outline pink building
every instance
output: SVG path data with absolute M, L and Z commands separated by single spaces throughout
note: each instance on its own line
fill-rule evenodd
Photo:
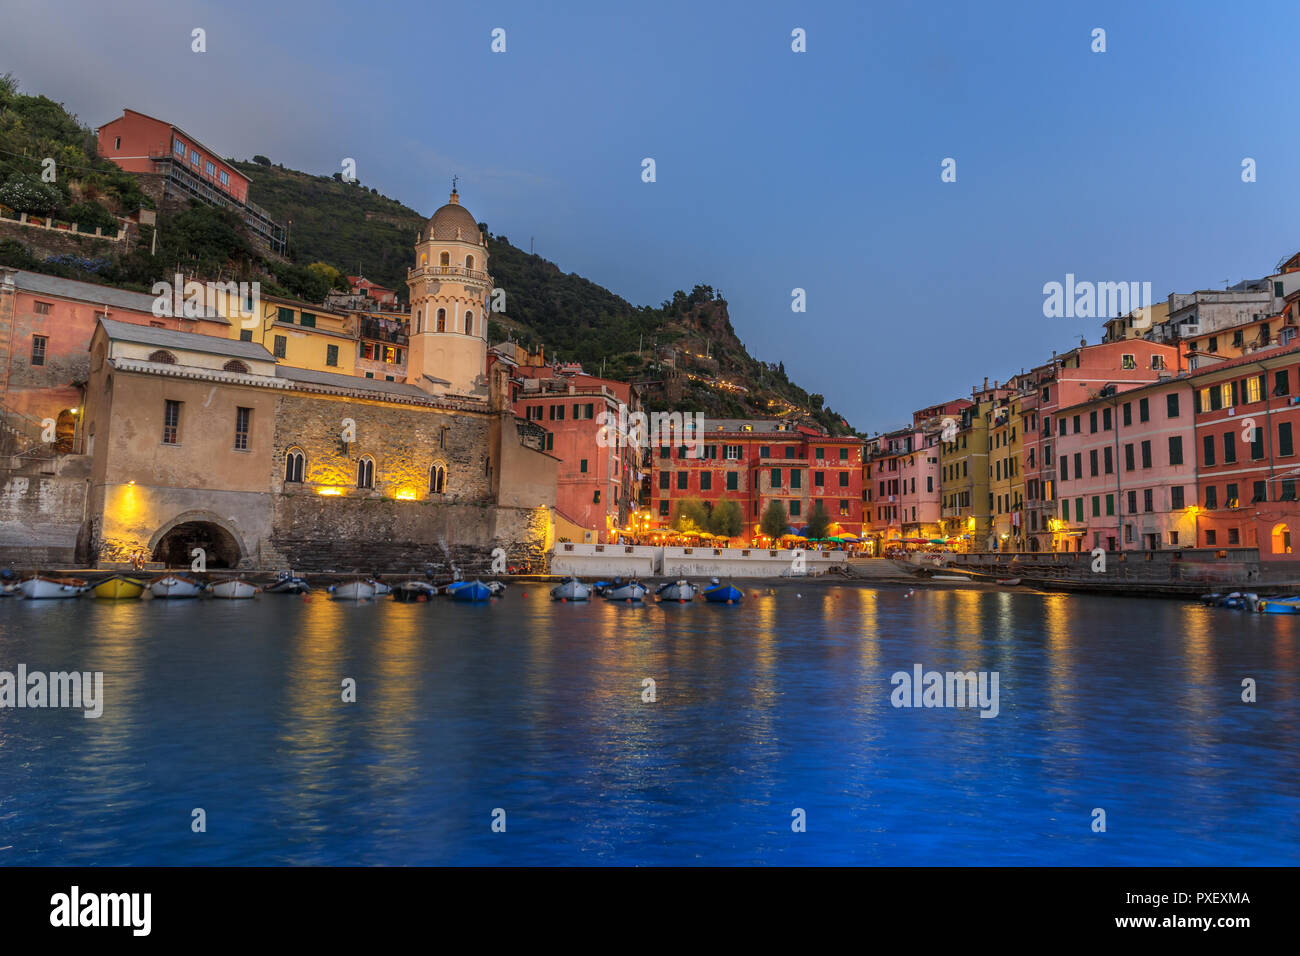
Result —
M 1194 545 L 1194 519 L 1187 507 L 1197 502 L 1195 423 L 1192 388 L 1186 374 L 1124 391 L 1109 387 L 1083 401 L 1055 411 L 1056 490 L 1059 510 L 1052 532 L 1054 550 L 1087 551 L 1100 547 L 1108 551 L 1188 547 Z M 1142 342 L 1115 343 L 1127 348 Z
M 98 149 L 100 155 L 111 160 L 126 171 L 140 173 L 156 173 L 163 162 L 183 163 L 192 176 L 210 184 L 239 203 L 247 202 L 250 180 L 210 149 L 176 126 L 126 108 L 122 116 L 101 126 L 98 131 Z

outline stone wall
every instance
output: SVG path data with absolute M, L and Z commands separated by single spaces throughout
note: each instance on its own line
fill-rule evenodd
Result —
M 295 570 L 352 572 L 422 572 L 429 569 L 439 577 L 458 571 L 467 575 L 491 574 L 494 548 L 505 551 L 507 565 L 544 571 L 551 538 L 551 521 L 549 509 L 501 508 L 485 505 L 320 496 L 312 494 L 288 494 L 276 497 L 272 544 Z
M 81 455 L 62 459 L 58 463 L 46 462 L 19 470 L 5 469 L 0 490 L 0 562 L 20 567 L 69 566 L 77 564 L 84 550 L 83 529 L 88 483 L 88 462 Z M 39 469 L 57 470 L 58 473 L 41 473 Z
M 119 239 L 115 236 L 100 237 L 58 229 L 49 229 L 0 218 L 0 240 L 10 239 L 18 241 L 35 257 L 42 260 L 57 256 L 68 255 L 91 259 L 118 257 L 130 249 L 129 236 Z

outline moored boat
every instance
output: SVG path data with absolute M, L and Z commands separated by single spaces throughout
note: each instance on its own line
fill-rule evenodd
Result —
M 561 584 L 551 589 L 551 595 L 554 600 L 563 601 L 587 601 L 592 590 L 590 586 L 584 584 L 575 577 L 566 578 Z
M 678 580 L 674 582 L 666 582 L 657 589 L 657 595 L 664 601 L 682 603 L 693 601 L 697 594 L 697 588 L 686 580 Z
M 464 602 L 483 602 L 488 600 L 492 595 L 491 589 L 481 581 L 476 580 L 471 582 L 458 582 L 448 587 L 446 591 L 453 600 Z
M 334 599 L 339 600 L 359 601 L 373 598 L 376 593 L 372 582 L 358 579 L 341 583 L 331 586 L 329 590 Z
M 281 593 L 294 594 L 305 593 L 311 590 L 310 585 L 306 579 L 294 575 L 290 572 L 282 573 L 275 583 L 265 588 L 266 593 Z
M 166 575 L 153 581 L 149 586 L 149 590 L 156 599 L 184 599 L 197 597 L 202 591 L 204 586 L 197 581 L 183 575 Z
M 85 580 L 74 578 L 53 578 L 36 575 L 22 581 L 18 587 L 25 598 L 36 599 L 73 598 L 79 596 L 87 590 L 89 586 Z
M 212 584 L 209 589 L 213 597 L 225 599 L 252 599 L 257 592 L 257 588 L 242 578 L 236 578 Z
M 145 582 L 121 575 L 113 575 L 94 585 L 91 590 L 96 599 L 120 600 L 138 599 L 146 588 Z
M 391 594 L 394 591 L 392 587 L 376 578 L 371 578 L 368 583 L 370 583 L 374 590 L 373 592 L 375 596 L 382 596 Z
M 400 602 L 418 602 L 425 601 L 437 595 L 438 591 L 436 586 L 426 582 L 414 580 L 410 580 L 401 583 L 392 588 L 392 595 L 394 600 Z
M 502 595 L 507 588 L 507 585 L 503 582 L 494 580 L 485 583 L 493 597 L 498 597 Z
M 739 603 L 743 596 L 743 592 L 730 585 L 723 585 L 714 577 L 709 588 L 704 589 L 703 593 L 706 600 L 712 603 L 733 604 Z
M 1277 599 L 1264 599 L 1259 602 L 1258 609 L 1260 613 L 1271 614 L 1300 614 L 1300 598 L 1289 597 Z
M 627 602 L 642 602 L 649 589 L 635 580 L 623 584 L 617 578 L 614 583 L 605 589 L 603 595 L 607 600 Z

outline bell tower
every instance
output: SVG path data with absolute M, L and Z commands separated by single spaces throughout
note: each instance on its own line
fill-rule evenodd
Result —
M 487 270 L 487 251 L 484 239 L 473 216 L 461 205 L 454 181 L 448 203 L 438 209 L 417 234 L 415 266 L 407 273 L 411 312 L 407 382 L 438 395 L 460 395 L 487 398 L 486 362 L 488 317 L 486 308 L 493 284 Z

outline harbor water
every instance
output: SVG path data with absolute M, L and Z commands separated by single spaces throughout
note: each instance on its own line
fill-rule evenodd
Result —
M 1179 602 L 974 589 L 918 589 L 786 583 L 748 587 L 740 605 L 552 603 L 545 585 L 516 584 L 491 604 L 364 602 L 268 595 L 249 601 L 0 600 L 0 672 L 103 672 L 101 716 L 73 708 L 0 707 L 0 865 L 556 864 L 1223 865 L 1293 864 L 1300 860 L 1300 618 L 1249 614 Z M 900 706 L 894 674 L 914 674 L 920 671 L 996 674 L 996 706 Z

